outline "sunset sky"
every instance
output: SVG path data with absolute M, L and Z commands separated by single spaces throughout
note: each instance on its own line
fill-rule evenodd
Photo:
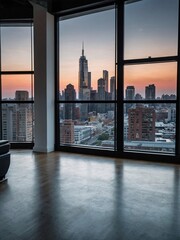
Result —
M 102 77 L 103 70 L 109 70 L 109 78 L 115 75 L 115 10 L 111 9 L 101 12 L 75 17 L 60 21 L 59 27 L 60 37 L 60 91 L 64 90 L 67 84 L 73 84 L 77 91 L 78 82 L 79 60 L 82 53 L 82 42 L 84 42 L 85 50 L 85 55 L 88 61 L 88 69 L 91 73 L 92 77 L 92 85 L 93 89 L 97 89 L 97 80 Z M 124 59 L 130 59 L 165 56 L 172 56 L 177 55 L 178 15 L 178 0 L 143 0 L 134 3 L 125 5 L 125 18 Z M 157 88 L 157 95 L 162 95 L 163 93 L 176 94 L 176 84 L 177 68 L 176 63 L 166 63 L 162 64 L 134 65 L 124 67 L 125 71 L 124 86 L 135 85 L 136 91 L 144 96 L 144 87 L 150 84 L 155 84 Z M 30 27 L 1 27 L 1 70 L 5 71 L 26 70 L 32 70 L 33 68 L 31 61 L 31 40 L 32 32 Z M 15 90 L 27 90 L 31 92 L 31 85 L 29 80 L 25 77 L 23 82 L 23 76 L 7 76 L 2 78 L 3 93 L 3 97 L 14 97 Z
M 1 71 L 29 71 L 33 70 L 31 44 L 32 44 L 31 40 L 32 28 L 30 27 L 14 27 L 16 26 L 10 27 L 4 27 L 6 26 L 0 28 L 1 30 Z M 21 75 L 2 75 L 2 98 L 9 98 L 14 99 L 16 90 L 24 90 L 29 92 L 29 97 L 32 97 L 33 93 L 32 92 L 32 88 L 33 76 L 29 75 Z
M 176 96 L 176 90 L 177 68 L 177 64 L 173 62 L 169 62 L 171 63 L 148 64 L 132 65 L 125 66 L 124 71 L 124 79 L 125 89 L 127 85 L 128 86 L 132 86 L 132 84 L 135 88 L 135 94 L 140 93 L 144 98 L 145 96 L 145 87 L 153 83 L 156 87 L 156 97 L 161 97 L 163 93 L 164 94 L 175 94 Z
M 31 59 L 32 52 L 31 51 L 31 33 L 32 35 L 31 27 L 18 27 L 12 26 L 14 27 L 1 27 L 1 70 L 6 71 L 28 71 L 32 70 Z
M 177 55 L 178 28 L 178 0 L 141 0 L 141 1 L 130 4 L 125 5 L 125 39 L 124 43 L 125 50 L 124 59 L 146 58 L 150 56 L 152 57 L 169 56 Z
M 97 80 L 102 77 L 103 70 L 108 70 L 110 77 L 115 75 L 115 11 L 114 9 L 112 10 L 105 11 L 98 13 L 91 14 L 84 16 L 78 17 L 71 19 L 64 20 L 60 22 L 60 90 L 64 90 L 64 89 L 69 82 L 74 85 L 77 90 L 78 82 L 79 59 L 82 54 L 82 42 L 84 42 L 85 54 L 88 61 L 88 71 L 90 71 L 92 76 L 92 83 L 93 89 L 97 89 Z
M 102 75 L 103 70 L 109 70 L 109 77 L 114 76 L 115 62 L 115 10 L 108 10 L 101 12 L 60 21 L 60 89 L 62 92 L 68 83 L 74 84 L 77 91 L 78 81 L 79 58 L 81 54 L 82 43 L 84 40 L 85 46 L 85 55 L 88 60 L 89 71 L 92 73 L 92 83 L 93 89 L 97 89 L 97 81 Z M 125 44 L 124 55 L 124 59 L 130 59 L 165 56 L 172 56 L 177 55 L 177 34 L 178 18 L 177 20 L 178 5 L 177 0 L 144 0 L 131 4 L 125 5 L 125 36 L 124 40 Z M 176 63 L 164 64 L 136 65 L 129 67 L 125 67 L 125 73 L 124 86 L 135 85 L 136 91 L 144 96 L 144 87 L 150 84 L 156 84 L 157 94 L 160 97 L 163 93 L 170 94 L 176 94 L 176 84 L 177 68 Z
M 32 85 L 34 80 L 33 77 L 33 75 L 3 75 L 1 80 L 2 84 L 2 98 L 9 98 L 14 99 L 16 90 L 28 91 L 29 93 L 29 98 L 32 98 L 34 94 L 33 93 L 33 85 Z

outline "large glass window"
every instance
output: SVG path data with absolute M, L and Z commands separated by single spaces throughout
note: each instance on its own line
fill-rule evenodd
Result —
M 143 99 L 148 100 L 169 100 L 167 99 L 175 100 L 177 95 L 176 90 L 177 92 L 177 62 L 164 62 L 162 63 L 140 64 L 129 65 L 125 65 L 124 70 L 124 99 L 129 100 L 139 100 Z
M 4 71 L 28 71 L 32 70 L 32 39 L 32 28 L 30 27 L 24 26 L 23 23 L 20 27 L 19 25 L 10 26 L 4 25 L 6 26 L 1 26 L 1 70 Z
M 142 58 L 157 57 L 170 56 L 177 55 L 178 29 L 178 0 L 141 0 L 137 1 L 126 1 L 125 10 L 125 18 L 124 53 L 124 59 L 135 59 Z
M 34 80 L 33 78 L 33 74 L 5 74 L 7 75 L 2 75 L 1 83 L 2 91 L 2 99 L 3 101 L 8 100 L 16 100 L 25 101 L 32 100 L 34 99 L 33 94 L 33 85 Z M 18 97 L 20 96 L 17 97 L 17 91 L 21 91 L 22 92 L 22 96 Z M 25 96 L 25 91 L 28 94 L 26 95 Z
M 114 150 L 115 148 L 114 134 L 116 126 L 115 116 L 116 96 L 115 52 L 115 8 L 107 9 L 85 15 L 67 17 L 59 19 L 59 106 L 59 133 L 61 146 L 85 146 L 89 148 L 104 148 Z
M 120 0 L 115 7 L 105 11 L 93 10 L 87 7 L 87 12 L 66 15 L 59 18 L 58 25 L 59 35 L 58 44 L 59 48 L 58 91 L 57 107 L 58 117 L 58 146 L 62 146 L 108 150 L 114 150 L 118 156 L 132 156 L 132 154 L 159 154 L 165 157 L 179 154 L 179 101 L 179 41 L 178 37 L 179 27 L 179 0 L 124 0 L 124 5 Z
M 33 88 L 34 84 L 33 51 L 33 28 L 32 23 L 1 23 L 0 29 L 1 33 L 0 42 L 0 59 L 1 57 L 0 66 L 0 97 L 1 135 L 1 139 L 6 139 L 13 143 L 32 143 L 34 139 L 34 115 L 33 110 L 34 96 L 34 92 Z
M 130 151 L 138 152 L 172 154 L 176 154 L 176 142 L 177 130 L 176 123 L 177 109 L 178 60 L 177 62 L 178 42 L 178 0 L 144 0 L 140 1 L 126 1 L 125 7 L 124 40 L 124 103 L 123 109 L 124 113 L 124 144 L 123 148 L 125 152 Z

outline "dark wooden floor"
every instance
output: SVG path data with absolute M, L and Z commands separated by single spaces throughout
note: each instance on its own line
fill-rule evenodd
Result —
M 8 181 L 0 184 L 0 240 L 115 240 L 180 240 L 180 166 L 132 161 L 124 161 L 107 158 L 96 157 L 56 152 L 47 154 L 35 154 L 28 150 L 24 151 L 13 151 L 11 157 L 11 165 L 7 175 Z

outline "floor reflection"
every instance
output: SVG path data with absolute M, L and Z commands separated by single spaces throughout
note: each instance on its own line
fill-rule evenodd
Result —
M 10 240 L 14 239 L 23 240 L 109 240 L 137 240 L 141 239 L 146 240 L 156 239 L 167 240 L 180 240 L 180 166 L 116 159 L 55 152 L 47 154 L 33 154 L 29 151 L 13 152 L 11 169 L 8 174 L 8 182 L 4 185 L 0 185 L 0 208 L 1 212 L 0 217 L 0 231 L 2 240 Z

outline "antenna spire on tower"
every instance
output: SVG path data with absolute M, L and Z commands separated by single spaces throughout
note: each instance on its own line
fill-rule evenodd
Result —
M 82 43 L 82 56 L 84 56 L 84 40 Z

